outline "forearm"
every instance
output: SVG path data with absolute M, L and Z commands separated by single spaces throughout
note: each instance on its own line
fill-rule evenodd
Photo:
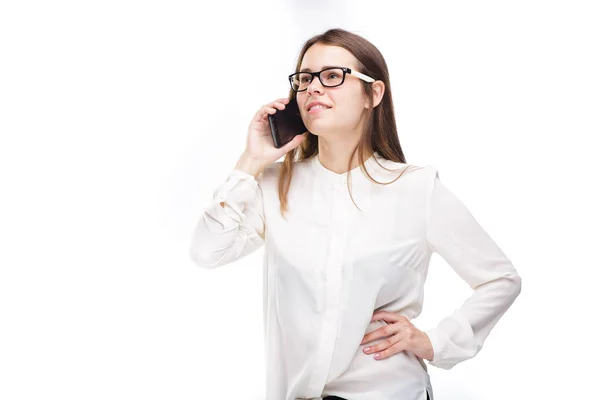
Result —
M 244 152 L 240 157 L 235 167 L 235 169 L 246 173 L 252 175 L 257 178 L 266 166 L 265 166 L 264 162 L 255 159 L 251 157 L 248 153 Z

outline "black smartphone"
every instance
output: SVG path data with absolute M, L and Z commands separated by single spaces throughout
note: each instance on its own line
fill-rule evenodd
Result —
M 295 98 L 291 98 L 284 110 L 276 109 L 275 114 L 268 114 L 268 117 L 273 141 L 275 148 L 280 148 L 289 142 L 297 135 L 303 134 L 307 130 L 303 122 L 297 102 Z

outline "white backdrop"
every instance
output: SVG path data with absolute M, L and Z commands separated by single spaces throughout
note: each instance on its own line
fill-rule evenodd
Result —
M 341 27 L 365 36 L 380 49 L 388 62 L 401 143 L 410 164 L 436 166 L 444 183 L 461 199 L 514 263 L 523 280 L 522 293 L 491 333 L 479 355 L 448 370 L 429 367 L 436 400 L 576 399 L 595 392 L 598 348 L 599 193 L 596 140 L 600 132 L 600 16 L 597 1 L 448 1 L 412 2 L 360 1 L 132 1 L 15 1 L 0 2 L 0 399 L 261 399 L 263 392 L 262 249 L 235 263 L 210 271 L 196 268 L 187 252 L 192 231 L 214 192 L 231 171 L 244 148 L 248 123 L 260 105 L 288 94 L 287 77 L 304 40 L 331 27 Z M 412 321 L 418 327 L 429 328 L 462 304 L 471 291 L 439 256 L 433 255 L 422 316 Z

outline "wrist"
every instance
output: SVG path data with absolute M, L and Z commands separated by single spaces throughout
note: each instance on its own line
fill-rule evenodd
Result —
M 256 179 L 260 173 L 264 170 L 265 166 L 264 162 L 261 161 L 254 158 L 249 154 L 244 152 L 240 157 L 235 167 L 235 169 L 239 170 L 248 174 L 253 175 Z

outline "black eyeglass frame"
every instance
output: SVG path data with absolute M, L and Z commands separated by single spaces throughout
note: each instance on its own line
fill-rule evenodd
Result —
M 320 71 L 312 72 L 297 72 L 289 75 L 288 78 L 292 89 L 296 92 L 302 92 L 307 90 L 308 88 L 302 90 L 298 90 L 294 88 L 293 79 L 294 76 L 302 74 L 308 74 L 312 76 L 308 84 L 310 85 L 316 75 L 323 87 L 337 87 L 342 85 L 345 81 L 346 74 L 350 74 L 354 75 L 360 79 L 372 84 L 376 79 L 351 69 L 347 67 L 330 67 Z M 324 84 L 321 78 L 321 73 L 332 69 L 341 69 L 343 72 L 342 79 L 340 83 L 335 85 L 328 85 Z

